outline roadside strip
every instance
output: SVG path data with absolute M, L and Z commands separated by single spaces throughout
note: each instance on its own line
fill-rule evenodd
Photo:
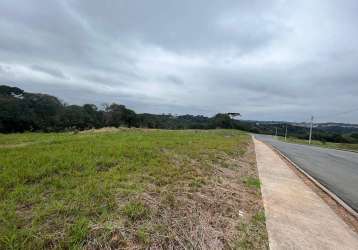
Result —
M 264 143 L 271 148 L 291 164 L 299 171 L 303 174 L 310 180 L 318 187 L 328 195 L 340 205 L 348 212 L 353 216 L 358 219 L 358 212 L 357 212 L 353 209 L 346 203 L 340 198 L 335 194 L 329 190 L 318 181 L 299 166 L 291 160 L 283 153 L 277 148 L 274 146 L 267 143 L 263 142 Z
M 289 166 L 289 162 L 282 157 L 270 147 L 261 141 L 254 139 L 257 166 L 261 184 L 261 190 L 265 209 L 266 223 L 269 239 L 270 250 L 293 249 L 358 249 L 358 234 L 336 214 L 334 210 L 308 185 L 304 181 L 294 168 Z
M 330 149 L 334 150 L 350 152 L 354 153 L 358 153 L 358 151 L 357 150 L 353 150 L 340 148 L 329 147 L 321 146 L 313 144 L 307 144 L 296 142 L 297 143 L 293 142 L 285 141 L 281 139 L 278 139 L 278 141 L 279 141 L 290 144 L 303 145 L 314 147 L 322 149 Z

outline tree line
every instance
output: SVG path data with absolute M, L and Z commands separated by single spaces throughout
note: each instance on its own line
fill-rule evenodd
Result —
M 184 115 L 176 116 L 169 114 L 151 114 L 145 113 L 139 114 L 123 105 L 114 103 L 105 105 L 100 108 L 93 104 L 75 105 L 69 105 L 62 102 L 56 97 L 47 94 L 31 93 L 26 92 L 20 88 L 3 85 L 0 88 L 0 133 L 7 133 L 31 131 L 53 132 L 83 130 L 95 128 L 112 127 L 130 127 L 145 128 L 168 129 L 213 129 L 217 128 L 232 129 L 238 129 L 255 133 L 266 134 L 275 134 L 277 128 L 279 135 L 284 135 L 286 123 L 275 123 L 251 121 L 243 121 L 231 118 L 239 113 L 219 113 L 212 117 L 208 117 L 201 115 Z M 338 127 L 333 131 L 326 131 L 322 129 L 315 129 L 313 135 L 313 139 L 327 142 L 358 143 L 358 133 L 342 130 Z M 308 138 L 308 129 L 303 127 L 287 124 L 290 136 L 304 139 Z
M 240 126 L 242 130 L 249 131 L 254 133 L 263 134 L 267 134 L 272 135 L 276 134 L 276 128 L 278 136 L 284 136 L 286 132 L 286 125 L 287 127 L 289 137 L 293 137 L 301 139 L 308 139 L 309 135 L 309 128 L 300 126 L 295 126 L 289 123 L 281 122 L 268 122 L 246 121 L 240 121 Z M 317 140 L 323 142 L 348 143 L 358 143 L 358 129 L 348 129 L 344 127 L 337 127 L 333 130 L 330 128 L 314 128 L 314 131 L 312 135 L 312 140 Z
M 189 115 L 175 116 L 168 114 L 138 114 L 124 105 L 114 103 L 105 105 L 99 109 L 95 104 L 73 105 L 69 105 L 62 102 L 56 97 L 46 94 L 28 93 L 19 88 L 3 85 L 0 88 L 0 132 L 5 133 L 32 131 L 54 132 L 74 130 L 81 130 L 106 127 L 119 127 L 123 126 L 128 127 L 156 128 L 161 129 L 203 129 L 226 128 L 239 128 L 238 124 L 232 119 L 229 114 L 218 114 L 213 117 L 197 116 Z

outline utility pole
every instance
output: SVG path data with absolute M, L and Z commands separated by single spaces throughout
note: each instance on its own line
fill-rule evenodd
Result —
M 287 132 L 288 128 L 287 130 L 287 125 L 286 123 L 285 134 L 285 141 L 287 141 Z
M 309 137 L 309 144 L 311 144 L 312 136 L 313 122 L 314 118 L 312 115 L 311 118 L 310 130 Z
M 276 129 L 275 136 L 277 139 L 277 131 L 278 133 L 277 128 L 276 126 L 275 130 Z

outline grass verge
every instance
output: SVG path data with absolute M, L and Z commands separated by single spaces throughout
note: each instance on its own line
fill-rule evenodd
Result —
M 312 140 L 311 145 L 326 148 L 338 149 L 345 150 L 349 150 L 358 152 L 358 144 L 342 143 L 325 142 L 314 140 Z M 307 140 L 300 139 L 296 138 L 288 137 L 286 142 L 292 143 L 303 144 L 309 145 Z M 284 137 L 278 137 L 279 140 L 284 141 Z
M 127 129 L 114 131 L 82 133 L 74 134 L 69 133 L 47 134 L 36 133 L 0 135 L 0 178 L 0 249 L 92 249 L 175 248 L 215 249 L 226 248 L 249 248 L 263 249 L 267 248 L 267 237 L 264 222 L 258 223 L 255 216 L 263 211 L 251 138 L 243 132 L 228 130 L 198 131 L 177 131 Z

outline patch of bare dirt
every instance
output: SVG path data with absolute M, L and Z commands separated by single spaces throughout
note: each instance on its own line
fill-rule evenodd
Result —
M 206 174 L 198 166 L 195 179 L 183 181 L 159 190 L 155 185 L 148 187 L 147 191 L 135 197 L 119 201 L 123 204 L 133 201 L 140 201 L 148 211 L 148 216 L 134 221 L 125 221 L 114 227 L 114 229 L 100 240 L 95 236 L 101 228 L 93 229 L 93 239 L 87 242 L 86 249 L 268 249 L 268 244 L 263 205 L 259 188 L 247 186 L 243 179 L 249 177 L 258 178 L 253 144 L 251 142 L 246 152 L 242 157 L 220 156 L 222 164 L 215 163 Z M 173 159 L 173 164 L 180 164 L 180 157 Z M 199 164 L 193 160 L 192 165 Z

